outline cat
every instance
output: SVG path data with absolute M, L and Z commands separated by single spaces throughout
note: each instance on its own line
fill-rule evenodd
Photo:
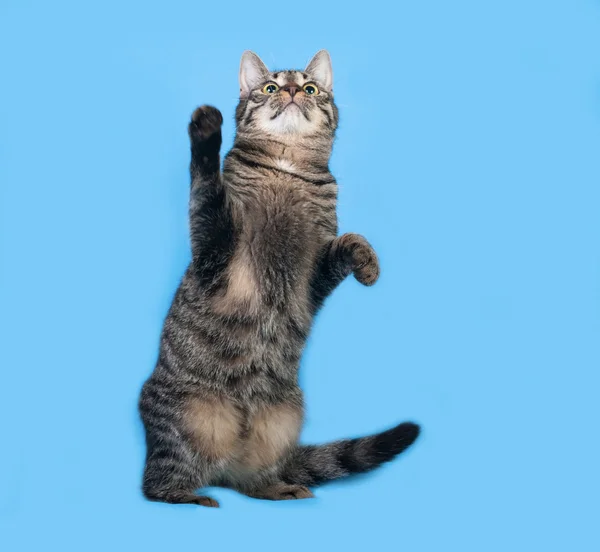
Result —
M 220 158 L 222 115 L 215 107 L 201 106 L 194 111 L 188 129 L 191 145 L 191 188 L 189 209 L 192 259 L 173 300 L 163 328 L 157 365 L 142 389 L 139 406 L 146 433 L 147 454 L 142 489 L 147 500 L 218 507 L 213 497 L 196 495 L 196 490 L 207 485 L 228 487 L 255 498 L 281 500 L 313 497 L 309 487 L 356 473 L 369 471 L 399 454 L 414 442 L 421 428 L 408 421 L 379 434 L 321 445 L 298 444 L 303 418 L 303 396 L 298 384 L 299 360 L 314 317 L 328 295 L 351 272 L 362 285 L 374 285 L 380 272 L 377 256 L 365 238 L 353 232 L 337 236 L 337 184 L 328 167 L 339 114 L 333 99 L 333 76 L 330 55 L 323 49 L 312 58 L 305 70 L 270 72 L 257 55 L 247 50 L 242 57 L 240 71 L 240 101 L 236 111 L 237 134 L 221 170 Z

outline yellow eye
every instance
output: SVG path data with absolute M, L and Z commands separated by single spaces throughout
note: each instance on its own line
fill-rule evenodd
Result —
M 309 95 L 315 95 L 319 94 L 319 90 L 315 84 L 305 84 L 303 88 L 306 94 Z
M 262 92 L 265 94 L 272 94 L 279 90 L 279 86 L 277 84 L 273 83 L 268 83 L 263 87 Z

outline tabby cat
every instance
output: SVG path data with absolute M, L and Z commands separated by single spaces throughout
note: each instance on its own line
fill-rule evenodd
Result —
M 194 493 L 202 486 L 225 486 L 255 498 L 281 500 L 313 497 L 308 487 L 374 468 L 405 450 L 419 435 L 419 425 L 407 422 L 373 436 L 343 440 L 323 445 L 300 445 L 298 441 L 303 421 L 303 397 L 297 381 L 299 361 L 313 318 L 327 296 L 351 272 L 361 284 L 371 286 L 380 274 L 376 254 L 365 238 L 353 232 L 337 236 L 336 200 L 337 184 L 328 167 L 338 116 L 332 93 L 333 78 L 330 55 L 324 50 L 317 53 L 304 70 L 270 72 L 257 55 L 248 51 L 242 55 L 240 74 L 240 101 L 236 111 L 237 135 L 221 169 L 220 156 L 222 115 L 215 107 L 203 106 L 195 110 L 188 128 L 191 145 L 191 179 L 190 220 L 192 260 L 177 291 L 164 325 L 156 369 L 143 386 L 139 406 L 146 432 L 147 453 L 142 492 L 150 500 L 218 507 L 215 499 Z

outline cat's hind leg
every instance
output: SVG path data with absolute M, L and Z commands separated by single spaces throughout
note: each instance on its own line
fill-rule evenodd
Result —
M 299 436 L 303 418 L 302 398 L 299 392 L 276 404 L 261 405 L 253 409 L 247 420 L 247 430 L 244 435 L 243 450 L 226 473 L 229 477 L 229 486 L 250 497 L 269 500 L 288 500 L 312 498 L 313 494 L 307 487 L 297 484 L 289 484 L 282 481 L 280 477 L 281 470 L 290 450 L 295 447 Z
M 171 503 L 187 503 L 217 508 L 218 504 L 213 498 L 195 495 L 196 489 L 210 485 L 215 482 L 234 456 L 238 444 L 241 429 L 240 414 L 232 402 L 213 396 L 191 396 L 185 399 L 171 402 L 167 395 L 147 384 L 143 392 L 140 407 L 147 435 L 147 455 L 142 488 L 144 495 L 150 500 Z
M 211 471 L 211 466 L 205 466 L 203 470 L 198 464 L 190 450 L 185 450 L 185 443 L 172 443 L 168 445 L 164 443 L 149 451 L 144 472 L 143 484 L 142 488 L 144 495 L 148 500 L 176 504 L 195 504 L 210 507 L 219 507 L 218 502 L 211 497 L 196 495 L 195 490 L 205 485 Z

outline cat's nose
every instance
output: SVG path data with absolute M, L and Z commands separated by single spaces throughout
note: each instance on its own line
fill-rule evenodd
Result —
M 284 90 L 288 92 L 292 98 L 293 98 L 298 90 L 298 87 L 293 85 L 289 85 L 291 86 L 286 86 L 285 85 Z

